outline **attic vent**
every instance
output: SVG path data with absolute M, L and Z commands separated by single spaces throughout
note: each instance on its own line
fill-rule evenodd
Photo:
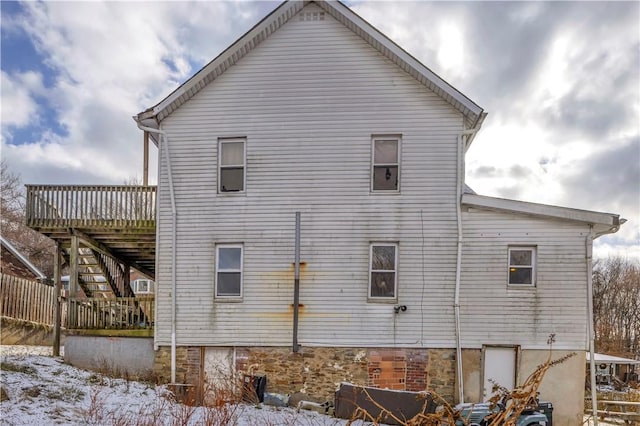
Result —
M 300 20 L 303 21 L 321 21 L 325 20 L 325 12 L 307 12 L 305 13 L 300 13 Z

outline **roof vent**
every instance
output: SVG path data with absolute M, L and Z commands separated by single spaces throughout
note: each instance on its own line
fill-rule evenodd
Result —
M 301 13 L 299 14 L 300 18 L 298 18 L 302 21 L 321 21 L 325 20 L 325 12 L 304 12 L 306 13 Z

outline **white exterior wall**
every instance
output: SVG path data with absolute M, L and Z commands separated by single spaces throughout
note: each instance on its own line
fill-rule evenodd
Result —
M 161 123 L 168 133 L 178 211 L 177 280 L 177 344 L 182 345 L 291 345 L 292 333 L 294 237 L 294 213 L 302 211 L 301 259 L 304 263 L 301 276 L 299 339 L 301 345 L 454 347 L 453 304 L 456 250 L 455 192 L 456 140 L 464 121 L 457 111 L 374 50 L 360 38 L 325 13 L 324 21 L 300 21 L 297 16 Z M 162 158 L 159 189 L 156 345 L 170 344 L 171 222 L 167 171 Z M 399 241 L 398 304 L 409 306 L 406 312 L 394 315 L 393 304 L 368 303 L 369 244 L 373 241 Z M 375 134 L 401 134 L 401 194 L 370 194 L 371 136 Z M 244 298 L 241 303 L 214 302 L 214 263 L 215 243 L 244 243 Z M 246 192 L 242 194 L 217 194 L 217 138 L 246 136 Z M 303 11 L 321 11 L 313 4 Z
M 464 235 L 463 263 L 461 286 L 461 318 L 462 340 L 466 348 L 479 348 L 484 344 L 502 344 L 519 345 L 525 349 L 547 349 L 547 340 L 550 333 L 557 334 L 554 349 L 587 350 L 587 309 L 586 240 L 589 234 L 589 226 L 565 221 L 530 217 L 529 216 L 470 209 L 463 213 Z M 536 286 L 519 288 L 508 285 L 508 249 L 510 245 L 533 246 L 537 247 Z

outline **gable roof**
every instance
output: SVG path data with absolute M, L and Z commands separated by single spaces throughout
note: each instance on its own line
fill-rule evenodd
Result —
M 606 213 L 549 205 L 484 196 L 468 193 L 463 193 L 461 201 L 463 206 L 471 207 L 483 210 L 508 212 L 540 217 L 578 222 L 593 225 L 596 238 L 597 237 L 608 233 L 617 232 L 618 228 L 627 221 L 616 214 Z
M 37 279 L 44 279 L 47 277 L 41 271 L 22 254 L 7 240 L 4 237 L 0 236 L 0 245 L 6 250 L 14 256 L 25 268 L 34 274 Z
M 479 128 L 486 115 L 484 110 L 412 56 L 341 2 L 336 0 L 289 0 L 284 2 L 229 47 L 156 105 L 134 116 L 135 121 L 147 127 L 158 128 L 161 121 L 235 64 L 291 19 L 308 4 L 315 3 L 330 15 L 363 39 L 379 52 L 450 104 L 464 116 L 467 128 Z

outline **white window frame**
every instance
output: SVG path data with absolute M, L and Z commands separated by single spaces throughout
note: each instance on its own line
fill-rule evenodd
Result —
M 141 278 L 143 279 L 137 279 L 133 281 L 134 287 L 133 285 L 134 294 L 154 294 L 154 281 L 149 279 L 145 279 Z M 147 291 L 141 291 L 140 288 L 140 283 L 143 282 L 143 281 L 147 283 L 148 287 Z
M 524 288 L 530 288 L 536 286 L 537 273 L 537 246 L 519 246 L 513 245 L 508 247 L 507 270 L 507 283 L 509 287 Z M 518 268 L 522 269 L 527 268 L 531 269 L 531 283 L 512 283 L 510 280 L 510 273 L 512 268 Z M 511 265 L 511 251 L 524 251 L 531 251 L 531 265 Z
M 246 192 L 246 155 L 247 137 L 234 137 L 230 138 L 218 138 L 218 169 L 217 173 L 218 189 L 218 194 L 241 194 Z M 238 168 L 242 166 L 243 172 L 243 189 L 239 191 L 224 191 L 222 188 L 222 169 L 227 168 Z M 222 165 L 222 146 L 226 143 L 243 143 L 243 160 L 242 164 Z
M 225 300 L 239 300 L 243 298 L 244 282 L 243 284 L 244 275 L 243 271 L 244 267 L 244 248 L 242 243 L 223 243 L 216 245 L 215 258 L 215 266 L 214 289 L 215 298 Z M 240 272 L 240 295 L 220 295 L 218 292 L 218 274 L 221 272 Z M 219 260 L 220 258 L 219 253 L 221 248 L 240 248 L 240 269 L 223 269 L 219 267 Z
M 371 157 L 370 180 L 370 191 L 374 193 L 399 193 L 401 186 L 401 156 L 402 136 L 397 134 L 393 134 L 389 135 L 372 135 L 371 140 Z M 374 171 L 376 166 L 386 166 L 397 167 L 397 189 L 375 189 Z M 375 147 L 376 141 L 381 141 L 384 140 L 395 140 L 397 145 L 397 163 L 375 163 Z
M 368 288 L 367 292 L 369 301 L 394 302 L 398 300 L 398 270 L 399 250 L 399 246 L 397 242 L 371 242 L 369 249 L 369 265 Z M 394 284 L 393 282 L 394 289 L 392 297 L 386 296 L 372 296 L 372 273 L 374 272 L 388 273 L 393 271 L 394 275 Z M 394 253 L 395 255 L 394 262 L 395 270 L 373 270 L 373 248 L 381 246 L 394 247 Z

